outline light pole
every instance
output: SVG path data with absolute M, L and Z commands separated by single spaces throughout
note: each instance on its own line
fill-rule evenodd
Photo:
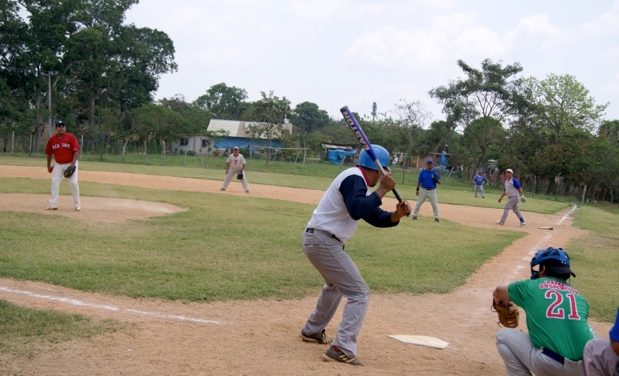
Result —
M 42 71 L 41 74 L 48 77 L 48 95 L 47 93 L 48 101 L 48 124 L 47 131 L 43 133 L 46 135 L 46 139 L 50 139 L 48 138 L 52 136 L 52 109 L 51 86 L 51 80 L 52 76 L 57 74 L 57 72 L 53 71 Z

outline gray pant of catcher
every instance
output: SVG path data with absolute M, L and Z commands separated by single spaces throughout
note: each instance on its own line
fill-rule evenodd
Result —
M 529 376 L 533 373 L 537 376 L 578 376 L 582 375 L 582 361 L 575 362 L 566 358 L 562 364 L 542 353 L 542 350 L 534 347 L 530 340 L 528 333 L 515 329 L 503 329 L 496 334 L 496 343 L 498 351 L 504 362 L 508 376 Z

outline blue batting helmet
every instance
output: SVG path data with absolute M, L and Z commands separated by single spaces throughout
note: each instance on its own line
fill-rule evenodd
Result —
M 562 248 L 557 248 L 549 247 L 545 249 L 538 250 L 531 261 L 531 279 L 535 279 L 539 278 L 539 272 L 533 269 L 537 265 L 542 265 L 546 267 L 555 274 L 562 275 L 567 275 L 569 279 L 570 274 L 575 277 L 575 275 L 570 268 L 570 260 L 566 251 Z
M 383 168 L 388 169 L 390 159 L 390 155 L 388 151 L 382 146 L 373 144 L 372 148 Z M 375 170 L 379 170 L 374 161 L 366 151 L 364 148 L 360 153 L 357 165 L 370 169 Z

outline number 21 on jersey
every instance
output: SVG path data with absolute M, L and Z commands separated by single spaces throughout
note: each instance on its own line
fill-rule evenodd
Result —
M 553 290 L 547 290 L 545 293 L 545 298 L 552 301 L 548 307 L 546 311 L 546 317 L 550 319 L 565 319 L 565 309 L 560 307 L 564 299 L 563 295 L 557 291 Z M 571 293 L 567 293 L 565 296 L 569 299 L 569 313 L 567 318 L 571 320 L 580 320 L 580 315 L 579 315 L 576 303 L 576 298 L 575 294 Z

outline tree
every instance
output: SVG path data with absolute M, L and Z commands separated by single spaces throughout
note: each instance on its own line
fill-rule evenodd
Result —
M 502 147 L 505 143 L 506 132 L 499 121 L 491 117 L 482 117 L 475 120 L 464 130 L 463 141 L 463 145 L 466 149 L 467 154 L 469 158 L 469 163 L 477 170 L 489 157 L 498 158 L 500 155 Z
M 327 112 L 320 109 L 318 105 L 314 103 L 306 101 L 298 104 L 292 112 L 290 116 L 290 119 L 294 126 L 304 132 L 310 132 L 322 128 L 328 124 L 331 120 Z
M 619 120 L 615 120 L 611 121 L 604 121 L 600 126 L 598 132 L 599 137 L 605 140 L 610 144 L 614 145 L 619 146 Z
M 252 112 L 247 114 L 250 118 L 263 124 L 255 126 L 249 126 L 249 134 L 257 138 L 267 138 L 270 147 L 272 138 L 282 138 L 283 134 L 285 130 L 283 126 L 286 122 L 287 116 L 290 112 L 290 101 L 284 97 L 280 98 L 276 96 L 271 90 L 268 95 L 264 92 L 261 93 L 262 98 L 252 104 Z M 270 152 L 267 152 L 267 162 L 270 158 Z
M 516 89 L 518 81 L 513 77 L 523 70 L 519 63 L 503 66 L 499 63 L 495 63 L 488 59 L 484 59 L 481 64 L 481 70 L 473 68 L 460 59 L 458 65 L 466 75 L 466 79 L 461 79 L 450 83 L 446 86 L 440 86 L 431 90 L 430 95 L 443 103 L 443 112 L 447 115 L 448 123 L 461 124 L 467 126 L 473 120 L 479 117 L 492 117 L 500 121 L 513 112 Z
M 222 119 L 235 120 L 240 118 L 247 108 L 245 101 L 248 97 L 245 89 L 238 88 L 233 86 L 229 87 L 224 83 L 220 83 L 210 87 L 205 94 L 197 98 L 194 103 L 201 108 L 210 112 L 214 118 Z
M 596 129 L 605 113 L 608 104 L 597 105 L 587 89 L 573 75 L 560 75 L 550 74 L 547 78 L 541 81 L 533 77 L 528 78 L 525 82 L 529 102 L 533 105 L 533 115 L 531 119 L 532 123 L 545 133 L 557 138 L 578 129 L 592 132 Z
M 431 115 L 423 106 L 420 101 L 410 102 L 402 100 L 395 106 L 394 112 L 396 117 L 395 122 L 399 129 L 401 135 L 406 142 L 402 149 L 407 155 L 409 159 L 416 155 L 425 154 L 422 152 L 423 136 L 423 129 Z

